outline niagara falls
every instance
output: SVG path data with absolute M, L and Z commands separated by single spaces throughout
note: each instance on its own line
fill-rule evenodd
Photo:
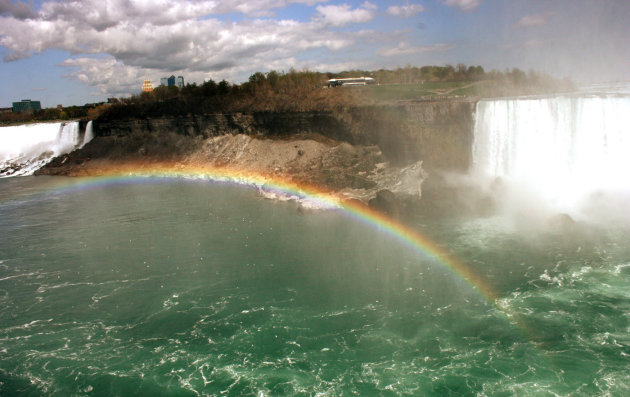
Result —
M 236 2 L 225 0 L 8 0 L 0 2 L 0 379 L 0 397 L 115 396 L 231 396 L 624 397 L 630 395 L 630 55 L 630 1 L 571 0 L 512 2 L 489 0 L 297 0 Z
M 49 123 L 29 124 L 5 127 L 1 131 L 2 147 L 0 151 L 0 177 L 30 175 L 57 156 L 68 153 L 83 146 L 93 138 L 91 125 L 91 121 L 87 123 L 83 132 L 79 132 L 79 121 L 64 123 Z
M 31 394 L 88 393 L 97 389 L 113 394 L 153 394 L 165 388 L 178 396 L 190 393 L 277 394 L 353 393 L 452 394 L 474 389 L 489 395 L 507 392 L 519 395 L 580 392 L 620 394 L 627 383 L 627 286 L 630 279 L 627 202 L 630 186 L 626 180 L 630 97 L 626 94 L 575 94 L 567 95 L 480 100 L 472 110 L 472 162 L 465 176 L 484 190 L 490 180 L 496 205 L 488 212 L 423 219 L 413 215 L 402 222 L 354 204 L 336 200 L 320 191 L 251 173 L 183 170 L 154 166 L 143 173 L 116 173 L 94 177 L 27 176 L 0 178 L 2 322 L 3 388 Z M 77 123 L 29 125 L 30 147 L 12 139 L 14 150 L 5 149 L 5 164 L 22 164 L 12 175 L 24 175 L 44 166 L 43 158 L 81 148 L 93 139 L 92 125 L 80 134 Z M 25 127 L 3 127 L 0 131 L 20 132 Z M 515 219 L 533 221 L 521 228 Z M 588 207 L 594 196 L 600 208 Z

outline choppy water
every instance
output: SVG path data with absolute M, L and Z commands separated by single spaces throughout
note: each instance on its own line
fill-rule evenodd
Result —
M 407 250 L 396 241 L 336 211 L 299 212 L 294 204 L 266 200 L 246 188 L 180 180 L 159 180 L 69 191 L 50 189 L 69 183 L 81 184 L 81 179 L 29 177 L 0 180 L 0 395 L 102 396 L 289 395 L 627 395 L 630 391 L 630 250 L 627 231 L 580 228 L 562 233 L 521 233 L 496 218 L 462 219 L 415 225 L 481 272 L 501 294 L 496 305 L 488 304 L 475 290 L 435 262 Z M 512 321 L 499 308 L 519 317 Z

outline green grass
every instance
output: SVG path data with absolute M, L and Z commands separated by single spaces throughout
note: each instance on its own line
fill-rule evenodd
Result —
M 484 90 L 483 91 L 483 86 L 479 84 L 474 84 L 474 85 L 462 87 L 455 90 L 448 95 L 467 96 L 478 96 L 483 94 Z
M 416 99 L 433 96 L 454 95 L 477 95 L 477 83 L 469 82 L 428 82 L 420 84 L 398 84 L 370 86 L 361 88 L 367 91 L 366 95 L 372 99 L 378 101 Z

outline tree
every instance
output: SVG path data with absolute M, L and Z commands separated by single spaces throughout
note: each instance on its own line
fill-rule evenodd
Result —
M 456 65 L 455 80 L 459 81 L 463 81 L 467 79 L 467 74 L 466 76 L 467 69 L 466 65 L 461 63 L 460 63 Z
M 468 80 L 478 80 L 484 77 L 485 73 L 483 67 L 479 66 L 469 66 L 467 70 L 466 71 L 466 76 Z
M 211 79 L 209 80 L 204 82 L 201 86 L 201 91 L 203 96 L 206 97 L 213 97 L 217 95 L 218 89 L 217 84 Z
M 513 68 L 508 74 L 508 78 L 512 81 L 513 84 L 518 85 L 522 85 L 526 83 L 527 82 L 527 78 L 526 73 L 517 68 Z
M 267 73 L 266 78 L 267 81 L 273 90 L 276 88 L 280 79 L 280 75 L 277 71 L 273 70 L 271 70 L 271 71 Z
M 260 72 L 256 72 L 250 76 L 248 80 L 250 84 L 259 86 L 265 84 L 267 80 L 266 81 L 266 76 L 262 73 Z
M 440 67 L 436 67 L 435 73 L 433 73 L 437 76 L 440 81 L 448 81 L 453 79 L 454 78 L 455 70 L 452 65 L 445 65 L 447 66 Z
M 230 91 L 230 84 L 225 80 L 221 80 L 218 85 L 217 87 L 217 91 L 219 95 L 227 95 Z

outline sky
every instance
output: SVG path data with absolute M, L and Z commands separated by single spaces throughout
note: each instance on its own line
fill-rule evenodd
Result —
M 241 83 L 255 72 L 302 70 L 333 72 L 354 69 L 373 70 L 412 66 L 457 64 L 482 65 L 486 71 L 516 68 L 546 72 L 557 78 L 567 77 L 578 83 L 630 80 L 630 0 L 348 0 L 52 0 L 0 0 L 0 107 L 10 107 L 12 102 L 27 98 L 41 101 L 42 107 L 80 105 L 139 93 L 146 78 L 156 87 L 162 77 L 183 75 L 186 83 L 201 83 L 209 79 Z

